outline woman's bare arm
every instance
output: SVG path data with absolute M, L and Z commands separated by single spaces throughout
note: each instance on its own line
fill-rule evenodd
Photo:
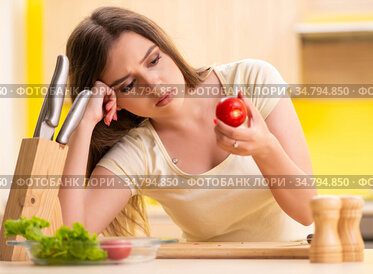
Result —
M 311 160 L 307 145 L 302 128 L 290 98 L 281 98 L 279 102 L 270 114 L 265 121 L 272 134 L 276 137 L 272 143 L 270 153 L 262 157 L 258 156 L 253 158 L 264 176 L 270 179 L 271 175 L 280 175 L 279 179 L 282 179 L 281 175 L 290 176 L 302 178 L 306 175 L 313 176 Z M 306 188 L 297 188 L 287 180 L 284 187 L 272 187 L 271 190 L 274 197 L 282 209 L 291 217 L 302 224 L 307 225 L 312 223 L 311 211 L 309 205 L 311 198 L 317 194 L 317 189 L 311 186 Z
M 130 198 L 131 196 L 131 191 L 119 177 L 115 176 L 112 172 L 105 168 L 100 166 L 96 166 L 91 175 L 89 184 L 93 181 L 92 187 L 88 186 L 85 192 L 84 206 L 85 214 L 85 223 L 88 230 L 98 234 L 102 232 L 125 206 Z M 100 181 L 100 185 L 96 183 Z
M 79 222 L 83 224 L 89 232 L 100 233 L 111 221 L 125 205 L 130 197 L 131 193 L 129 187 L 124 187 L 120 179 L 111 172 L 103 167 L 97 166 L 93 171 L 91 176 L 98 180 L 114 179 L 114 186 L 106 187 L 84 189 L 84 180 L 87 164 L 90 144 L 92 132 L 94 127 L 89 123 L 81 122 L 71 136 L 68 143 L 69 149 L 62 178 L 62 184 L 59 193 L 59 198 L 61 206 L 63 220 L 63 224 L 71 227 L 73 222 Z M 73 181 L 73 185 L 67 184 Z
M 86 172 L 92 133 L 97 123 L 103 119 L 108 126 L 116 113 L 116 96 L 113 90 L 100 81 L 96 81 L 92 89 L 92 95 L 90 98 L 81 121 L 70 137 L 68 144 L 69 149 L 63 173 L 59 196 L 64 224 L 71 227 L 73 222 L 80 222 L 91 232 L 99 233 L 114 219 L 116 215 L 125 205 L 131 195 L 130 189 L 124 185 L 121 179 L 105 168 L 98 166 L 94 169 L 88 182 L 88 187 L 84 189 L 85 174 Z M 91 188 L 92 176 L 96 180 L 105 180 L 109 178 L 114 180 L 114 184 L 107 187 L 103 186 L 99 188 Z M 69 185 L 69 181 L 74 183 Z
M 65 163 L 60 190 L 59 191 L 59 198 L 62 212 L 63 224 L 71 227 L 73 222 L 81 222 L 85 226 L 85 217 L 84 206 L 85 202 L 84 179 L 86 170 L 90 144 L 93 127 L 89 123 L 85 123 L 82 121 L 72 134 L 67 145 L 69 148 L 67 157 Z
M 228 125 L 219 120 L 216 121 L 215 131 L 217 139 L 218 146 L 227 151 L 236 154 L 246 156 L 251 154 L 262 174 L 269 183 L 268 185 L 275 199 L 280 207 L 291 217 L 295 220 L 304 225 L 310 225 L 312 222 L 312 216 L 309 203 L 313 196 L 317 195 L 317 190 L 312 184 L 312 168 L 311 161 L 305 138 L 298 118 L 290 98 L 286 97 L 282 97 L 265 121 L 262 115 L 254 105 L 251 99 L 242 97 L 242 91 L 237 96 L 245 101 L 246 106 L 249 111 L 250 122 L 249 127 L 241 128 L 235 128 Z M 299 185 L 297 179 L 304 178 L 308 186 Z M 236 148 L 233 144 L 238 141 Z

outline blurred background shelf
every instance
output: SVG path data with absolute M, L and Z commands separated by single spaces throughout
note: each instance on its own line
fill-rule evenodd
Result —
M 369 38 L 367 37 L 373 38 L 373 22 L 339 22 L 331 23 L 298 23 L 295 27 L 295 31 L 304 39 L 310 40 L 313 39 L 318 39 L 331 40 L 337 38 L 341 39 L 344 38 L 348 39 Z

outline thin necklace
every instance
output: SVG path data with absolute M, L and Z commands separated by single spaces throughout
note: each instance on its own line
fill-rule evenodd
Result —
M 173 159 L 172 157 L 172 162 L 176 165 L 179 161 L 179 159 L 175 157 Z M 143 122 L 145 122 L 147 119 L 147 122 L 151 123 L 149 119 L 150 118 L 146 118 L 146 120 L 145 118 Z

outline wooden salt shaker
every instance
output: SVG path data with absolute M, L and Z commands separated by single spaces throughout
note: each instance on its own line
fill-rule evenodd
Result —
M 341 205 L 342 203 L 339 197 L 331 195 L 321 195 L 313 198 L 310 203 L 311 208 L 315 225 L 315 231 L 312 240 L 309 253 L 310 261 L 312 263 L 339 263 L 343 261 L 341 241 L 340 240 L 338 230 L 338 224 Z
M 362 208 L 364 204 L 364 200 L 360 196 L 352 195 L 339 196 L 342 202 L 342 206 L 340 212 L 340 217 L 339 222 L 338 229 L 343 251 L 343 261 L 348 262 L 355 262 L 364 260 L 364 242 L 361 235 L 360 228 L 360 223 L 362 216 Z

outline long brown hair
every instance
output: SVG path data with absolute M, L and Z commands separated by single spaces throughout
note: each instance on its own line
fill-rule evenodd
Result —
M 112 44 L 122 33 L 131 31 L 135 32 L 153 42 L 174 61 L 183 74 L 187 87 L 194 88 L 205 80 L 212 70 L 206 76 L 202 77 L 201 73 L 209 67 L 195 69 L 185 61 L 168 36 L 156 23 L 144 16 L 129 10 L 117 7 L 103 7 L 95 10 L 90 17 L 84 19 L 75 29 L 69 37 L 66 48 L 66 54 L 70 61 L 69 78 L 69 87 L 73 101 L 80 91 L 87 88 L 91 89 L 100 77 L 106 63 L 108 53 Z M 88 179 L 97 163 L 112 146 L 117 142 L 132 128 L 139 126 L 146 118 L 135 115 L 123 109 L 117 112 L 118 120 L 108 128 L 102 119 L 93 130 L 86 173 Z M 147 235 L 150 234 L 143 196 L 140 189 L 140 195 L 133 196 L 122 210 L 102 233 L 106 236 L 136 235 L 136 231 L 140 230 Z

